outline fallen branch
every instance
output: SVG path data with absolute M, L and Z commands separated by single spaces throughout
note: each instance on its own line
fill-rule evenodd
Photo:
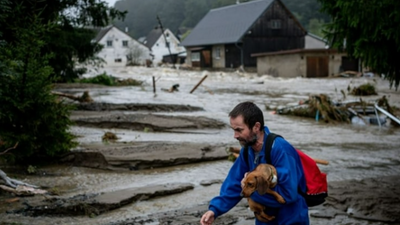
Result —
M 0 189 L 14 194 L 18 196 L 29 196 L 37 194 L 45 194 L 48 192 L 45 190 L 39 189 L 39 187 L 34 185 L 29 184 L 18 180 L 14 179 L 8 177 L 5 172 L 0 169 Z
M 59 96 L 64 97 L 71 99 L 75 101 L 84 102 L 92 102 L 93 100 L 89 95 L 88 91 L 86 91 L 81 95 L 83 96 L 78 97 L 71 94 L 69 94 L 58 92 L 54 92 L 54 91 L 51 93 Z
M 0 153 L 0 156 L 5 154 L 9 151 L 15 149 L 18 145 L 18 141 L 14 146 L 7 149 L 5 151 Z

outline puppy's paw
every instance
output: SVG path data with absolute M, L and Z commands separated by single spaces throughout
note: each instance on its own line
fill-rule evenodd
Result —
M 285 204 L 286 202 L 282 196 L 278 196 L 280 197 L 277 197 L 277 201 L 282 204 Z

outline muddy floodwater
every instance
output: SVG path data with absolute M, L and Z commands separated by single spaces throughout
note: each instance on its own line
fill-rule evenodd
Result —
M 127 144 L 144 142 L 173 143 L 187 142 L 202 145 L 239 146 L 229 126 L 228 112 L 238 103 L 244 101 L 253 101 L 264 111 L 265 123 L 272 132 L 280 134 L 297 148 L 302 150 L 312 157 L 328 160 L 330 165 L 321 165 L 320 169 L 327 174 L 328 182 L 350 181 L 356 183 L 364 179 L 395 176 L 400 179 L 400 129 L 393 127 L 389 121 L 382 126 L 345 123 L 327 123 L 308 118 L 280 115 L 275 113 L 276 109 L 294 105 L 314 94 L 326 94 L 336 101 L 344 101 L 359 100 L 360 96 L 342 95 L 341 90 L 347 92 L 348 87 L 356 87 L 362 84 L 370 83 L 375 85 L 378 95 L 374 96 L 361 97 L 365 101 L 371 103 L 385 95 L 391 105 L 400 108 L 400 92 L 389 88 L 389 82 L 378 77 L 366 78 L 322 78 L 318 79 L 300 78 L 283 78 L 240 72 L 191 71 L 162 68 L 134 68 L 107 68 L 106 72 L 121 79 L 133 78 L 144 82 L 142 86 L 118 87 L 78 86 L 74 88 L 61 86 L 56 90 L 78 95 L 87 90 L 95 102 L 119 104 L 165 104 L 188 105 L 204 109 L 189 111 L 172 111 L 124 110 L 102 111 L 103 115 L 154 115 L 202 118 L 212 118 L 226 125 L 221 127 L 204 129 L 189 127 L 156 132 L 148 129 L 104 128 L 85 126 L 72 126 L 71 131 L 78 136 L 77 140 L 81 145 L 100 144 L 104 133 L 109 130 L 119 137 L 118 142 Z M 141 170 L 109 170 L 72 166 L 56 165 L 38 168 L 43 174 L 32 176 L 17 174 L 17 178 L 26 182 L 47 187 L 56 187 L 62 197 L 71 197 L 81 194 L 100 193 L 151 185 L 174 183 L 191 183 L 195 188 L 184 192 L 155 198 L 140 200 L 125 206 L 97 216 L 78 216 L 52 217 L 46 216 L 32 217 L 6 212 L 17 207 L 3 201 L 10 196 L 0 195 L 0 224 L 111 224 L 137 217 L 174 210 L 189 208 L 198 205 L 206 205 L 211 198 L 219 193 L 221 183 L 227 174 L 232 163 L 226 159 L 212 160 L 166 167 L 149 168 Z M 381 221 L 354 219 L 341 215 L 331 218 L 310 217 L 312 224 L 387 224 Z M 70 116 L 74 118 L 93 116 L 92 112 L 76 111 Z M 167 92 L 161 89 L 168 89 L 175 84 L 179 84 L 179 91 Z M 201 85 L 191 93 L 196 84 L 206 75 L 208 76 Z M 229 224 L 254 224 L 252 219 Z M 142 224 L 163 224 L 155 221 Z M 152 81 L 154 76 L 156 83 L 155 92 Z M 208 181 L 212 181 L 210 186 L 201 184 Z M 94 76 L 94 72 L 86 76 Z M 13 171 L 7 171 L 10 176 Z

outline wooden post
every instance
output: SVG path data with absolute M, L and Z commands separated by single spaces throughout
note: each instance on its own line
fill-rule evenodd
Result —
M 153 93 L 156 94 L 156 87 L 155 82 L 155 78 L 156 77 L 152 76 L 153 86 Z
M 205 75 L 198 83 L 190 92 L 191 93 L 193 93 L 202 82 L 206 79 L 208 75 Z

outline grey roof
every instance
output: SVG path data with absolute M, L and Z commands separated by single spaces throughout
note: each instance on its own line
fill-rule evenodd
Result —
M 154 28 L 154 29 L 150 31 L 145 40 L 146 41 L 145 44 L 148 48 L 152 48 L 153 46 L 160 37 L 162 35 L 162 31 L 161 28 L 157 28 L 158 27 Z
M 96 33 L 97 31 L 97 34 L 95 38 L 95 41 L 98 42 L 99 42 L 110 29 L 112 29 L 113 26 L 106 26 L 108 27 L 101 28 L 97 28 L 93 29 Z
M 234 43 L 238 42 L 242 37 L 251 27 L 254 23 L 266 10 L 274 0 L 258 0 L 237 4 L 210 10 L 196 26 L 186 38 L 180 44 L 186 47 L 194 46 L 221 44 Z

